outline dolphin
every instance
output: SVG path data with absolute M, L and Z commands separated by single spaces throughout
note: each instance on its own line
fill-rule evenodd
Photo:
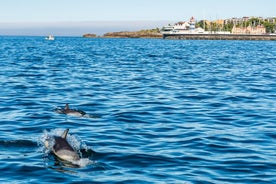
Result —
M 60 109 L 56 109 L 56 111 L 57 113 L 70 115 L 77 116 L 83 116 L 87 114 L 83 111 L 74 109 L 70 109 L 69 105 L 67 102 L 65 106 L 63 109 L 58 108 Z
M 55 155 L 59 158 L 63 160 L 71 162 L 74 161 L 79 161 L 80 159 L 79 155 L 77 153 L 67 141 L 66 139 L 69 129 L 66 129 L 61 136 L 54 136 L 54 144 L 52 150 Z M 46 148 L 49 142 L 45 142 Z

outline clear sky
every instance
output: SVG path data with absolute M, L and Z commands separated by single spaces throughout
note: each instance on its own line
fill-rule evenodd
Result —
M 192 16 L 199 20 L 204 19 L 215 20 L 213 19 L 249 16 L 276 17 L 276 0 L 0 0 L 0 34 L 4 34 L 3 31 L 8 31 L 9 28 L 16 32 L 16 25 L 20 26 L 24 25 L 30 29 L 38 26 L 51 27 L 61 27 L 62 24 L 68 24 L 70 21 L 72 26 L 80 24 L 83 26 L 83 22 L 92 22 L 103 25 L 112 22 L 116 22 L 129 21 L 127 22 L 138 21 L 141 26 L 143 21 L 147 24 L 151 21 L 154 26 L 166 21 L 169 23 L 182 20 L 183 21 L 187 20 Z M 158 24 L 154 24 L 154 22 L 159 22 Z

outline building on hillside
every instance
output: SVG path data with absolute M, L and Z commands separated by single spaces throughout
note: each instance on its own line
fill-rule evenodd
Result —
M 244 22 L 249 20 L 249 17 L 245 17 L 239 18 L 233 17 L 235 18 L 226 19 L 224 20 L 224 24 L 237 24 L 235 25 L 240 24 L 244 23 Z
M 266 18 L 263 20 L 269 23 L 276 23 L 276 18 L 274 17 L 268 17 L 270 18 Z
M 250 25 L 246 27 L 237 27 L 235 24 L 234 27 L 232 29 L 232 34 L 250 34 L 257 35 L 266 34 L 266 30 L 264 26 L 262 25 L 254 26 L 250 26 Z

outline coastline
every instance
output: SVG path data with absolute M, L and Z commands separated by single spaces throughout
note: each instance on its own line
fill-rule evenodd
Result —
M 113 33 L 107 33 L 102 36 L 102 38 L 163 38 L 163 34 L 159 33 L 148 33 L 132 32 L 115 32 Z
M 102 36 L 97 36 L 94 34 L 88 34 L 81 36 L 84 38 L 135 38 L 145 38 L 158 39 L 179 40 L 261 40 L 272 41 L 276 41 L 276 35 L 265 35 L 235 34 L 163 34 L 159 33 L 153 34 L 137 34 L 137 32 L 115 32 L 113 33 L 107 33 Z
M 96 38 L 94 37 L 103 38 L 158 38 L 162 39 L 163 38 L 163 34 L 162 33 L 161 34 L 159 29 L 152 29 L 148 30 L 132 31 L 125 31 L 115 32 L 111 32 L 105 33 L 105 34 L 101 36 L 97 36 L 94 34 L 84 34 L 83 37 L 86 38 Z
M 221 19 L 213 21 L 203 20 L 198 21 L 192 16 L 189 21 L 181 21 L 174 24 L 173 25 L 169 24 L 160 28 L 136 31 L 131 32 L 127 31 L 105 33 L 101 38 L 160 38 L 167 39 L 190 40 L 272 40 L 276 40 L 276 34 L 270 34 L 276 32 L 276 18 L 250 17 L 235 18 L 225 19 L 226 20 Z M 83 37 L 96 37 L 94 36 L 88 36 L 84 35 Z
M 270 35 L 272 34 L 220 34 L 216 33 L 210 34 L 203 34 L 195 33 L 197 34 L 187 33 L 182 33 L 184 34 L 177 33 L 175 34 L 171 33 L 165 34 L 167 33 L 161 33 L 156 30 L 152 29 L 154 30 L 144 30 L 129 32 L 130 31 L 113 32 L 105 33 L 104 35 L 100 36 L 93 34 L 90 33 L 82 35 L 83 38 L 143 38 L 160 39 L 181 40 L 259 40 L 276 41 L 276 34 Z
M 163 39 L 167 39 L 184 40 L 265 40 L 276 41 L 276 35 L 262 35 L 244 34 L 163 34 Z

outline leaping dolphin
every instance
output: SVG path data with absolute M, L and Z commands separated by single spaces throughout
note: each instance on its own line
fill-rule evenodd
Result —
M 83 111 L 75 109 L 70 109 L 69 105 L 67 102 L 65 106 L 63 109 L 58 108 L 57 110 L 56 108 L 56 111 L 57 113 L 70 115 L 77 116 L 83 116 L 87 114 Z
M 53 153 L 59 158 L 63 160 L 71 162 L 78 161 L 80 160 L 80 158 L 76 151 L 72 147 L 67 141 L 66 139 L 69 129 L 66 129 L 61 136 L 54 136 L 54 144 L 52 148 Z M 45 146 L 48 147 L 49 147 L 49 144 L 47 140 L 45 142 Z

